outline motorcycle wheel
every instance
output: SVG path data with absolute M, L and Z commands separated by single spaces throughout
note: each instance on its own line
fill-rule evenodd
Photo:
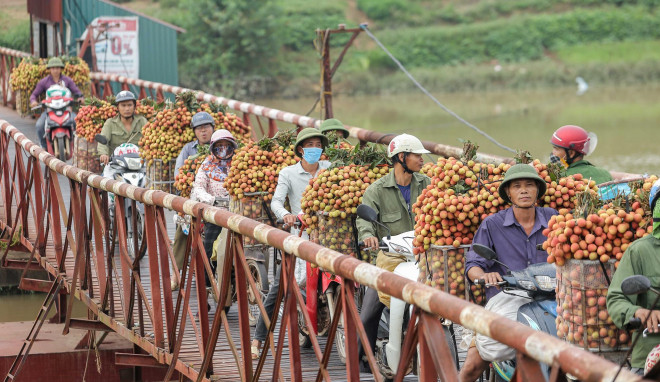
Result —
M 254 326 L 257 324 L 260 313 L 257 298 L 258 298 L 263 302 L 268 289 L 268 285 L 267 270 L 264 264 L 252 259 L 247 259 L 246 261 L 250 271 L 250 275 L 253 279 L 257 288 L 260 291 L 258 296 L 254 294 L 248 283 L 248 294 L 249 316 L 249 325 Z
M 58 150 L 57 156 L 60 161 L 66 162 L 65 142 L 63 138 L 57 139 L 56 137 L 56 141 L 55 141 L 53 146 L 57 146 Z
M 298 321 L 299 343 L 300 348 L 310 348 L 312 344 L 311 340 L 309 336 L 305 331 L 307 329 L 305 320 L 302 312 L 299 306 L 297 307 L 298 313 Z
M 127 233 L 128 239 L 127 241 L 128 253 L 131 259 L 135 259 L 136 255 L 135 249 L 133 245 L 133 235 L 137 235 L 137 251 L 139 251 L 142 245 L 143 237 L 143 225 L 144 225 L 142 213 L 139 210 L 135 211 L 136 215 L 136 224 L 134 228 L 132 225 L 132 218 L 127 218 L 127 227 L 129 228 Z M 137 254 L 140 258 L 146 250 Z
M 344 329 L 343 318 L 339 323 L 337 329 L 335 339 L 335 344 L 338 355 L 341 363 L 344 364 L 346 363 L 346 357 L 345 334 Z M 363 291 L 359 289 L 355 290 L 354 300 L 356 305 L 358 309 L 358 313 L 360 312 L 362 303 Z M 340 291 L 338 287 L 334 294 L 334 299 L 333 303 L 336 307 L 339 299 Z

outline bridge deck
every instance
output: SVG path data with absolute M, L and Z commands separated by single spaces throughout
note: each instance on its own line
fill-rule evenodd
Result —
M 213 375 L 224 380 L 241 380 L 233 353 L 222 328 L 214 354 Z M 202 361 L 195 332 L 191 323 L 198 311 L 196 299 L 192 299 L 187 318 L 187 326 L 179 358 L 191 367 L 198 368 Z M 34 120 L 27 118 L 21 119 L 12 111 L 0 106 L 0 119 L 5 119 L 21 130 L 33 142 L 37 141 L 34 131 Z M 122 282 L 121 263 L 117 255 L 115 263 L 116 271 L 114 275 L 113 296 L 115 308 L 114 320 L 122 324 L 126 322 L 121 309 L 124 303 L 118 287 Z M 312 348 L 301 349 L 301 359 L 295 362 L 302 362 L 303 380 L 315 380 L 318 370 L 318 363 Z M 227 315 L 229 327 L 236 350 L 240 355 L 240 345 L 238 317 L 237 309 L 234 304 Z M 332 356 L 329 362 L 328 369 L 332 380 L 346 380 L 346 369 L 337 356 Z M 101 305 L 98 280 L 96 274 L 95 257 L 91 256 L 92 289 L 86 292 L 97 306 Z M 46 247 L 45 265 L 54 274 L 58 267 L 55 255 L 54 243 L 49 235 Z M 280 366 L 282 374 L 286 380 L 290 379 L 289 367 L 290 363 L 288 348 L 284 349 Z M 70 285 L 73 276 L 74 258 L 70 248 L 64 263 L 67 279 Z M 70 196 L 67 177 L 58 176 L 64 201 L 68 201 Z M 32 243 L 36 235 L 36 227 L 31 209 L 28 220 L 28 236 Z M 153 344 L 153 329 L 149 320 L 144 319 L 144 339 Z M 272 373 L 274 359 L 273 355 L 269 353 L 262 374 L 262 378 Z M 148 260 L 146 255 L 140 263 L 140 274 L 144 277 L 149 274 Z M 0 198 L 0 222 L 12 225 L 13 221 L 7 222 L 3 198 Z M 146 282 L 143 285 L 149 302 L 153 298 L 150 283 Z M 211 323 L 215 314 L 215 302 L 209 297 L 209 302 L 212 307 L 209 319 Z M 174 237 L 174 224 L 168 224 L 168 233 L 170 238 Z M 361 381 L 374 380 L 370 374 L 361 374 Z M 321 349 L 325 348 L 326 338 L 319 337 Z M 134 315 L 134 322 L 139 322 L 139 312 L 135 308 Z M 16 215 L 17 205 L 12 205 L 12 220 Z M 275 329 L 275 341 L 277 341 L 278 328 Z M 416 380 L 416 377 L 410 376 L 405 380 Z M 62 221 L 62 233 L 67 231 Z M 134 329 L 135 334 L 139 334 L 139 330 Z M 39 223 L 45 225 L 45 219 Z M 168 217 L 167 222 L 173 222 Z M 198 320 L 195 325 L 200 325 Z M 143 312 L 145 318 L 147 313 Z M 195 293 L 194 288 L 191 293 Z

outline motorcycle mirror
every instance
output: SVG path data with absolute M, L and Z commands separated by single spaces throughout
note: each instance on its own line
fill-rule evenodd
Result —
M 367 205 L 361 204 L 357 207 L 357 208 L 356 212 L 358 216 L 359 217 L 363 219 L 372 223 L 376 223 L 377 221 L 377 213 L 374 209 Z
M 642 275 L 633 275 L 626 278 L 622 281 L 621 288 L 622 292 L 626 295 L 635 295 L 643 293 L 647 291 L 651 288 L 651 284 L 650 280 L 646 277 Z
M 368 205 L 360 204 L 357 208 L 356 212 L 359 217 L 373 224 L 376 224 L 384 228 L 387 232 L 387 236 L 388 240 L 391 239 L 391 233 L 389 228 L 378 221 L 378 215 L 376 211 Z
M 497 254 L 490 248 L 486 246 L 479 244 L 473 244 L 472 248 L 478 255 L 488 260 L 496 260 L 497 258 Z
M 98 134 L 94 137 L 94 140 L 100 144 L 107 145 L 108 141 L 106 137 L 104 135 Z

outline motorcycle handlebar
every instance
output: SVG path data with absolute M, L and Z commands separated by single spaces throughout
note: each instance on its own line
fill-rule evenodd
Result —
M 386 244 L 381 241 L 380 243 L 379 241 L 379 245 L 378 249 L 387 251 L 389 248 Z M 371 249 L 369 248 L 365 248 L 365 244 L 364 241 L 359 241 L 357 244 L 360 249 Z
M 293 224 L 292 226 L 298 228 L 300 227 L 302 223 L 297 219 Z M 277 225 L 281 225 L 290 226 L 286 224 L 285 224 L 283 219 L 278 219 L 276 222 Z
M 484 287 L 502 286 L 507 284 L 507 282 L 505 281 L 501 281 L 494 284 L 488 284 L 485 279 L 476 279 L 474 282 L 475 285 L 486 286 Z
M 632 317 L 634 318 L 631 318 L 628 323 L 628 328 L 632 330 L 639 329 L 642 325 L 641 319 Z

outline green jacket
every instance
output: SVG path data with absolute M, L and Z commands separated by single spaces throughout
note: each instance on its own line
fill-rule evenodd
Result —
M 597 185 L 603 183 L 608 182 L 613 180 L 610 172 L 604 169 L 595 166 L 589 162 L 585 160 L 581 160 L 574 162 L 568 167 L 567 171 L 567 175 L 582 174 L 585 179 L 591 179 L 595 181 Z
M 109 140 L 107 145 L 98 144 L 98 151 L 99 155 L 111 155 L 116 147 L 124 143 L 132 143 L 137 145 L 142 136 L 142 127 L 148 122 L 144 116 L 135 114 L 131 127 L 131 132 L 128 132 L 121 121 L 119 115 L 106 120 L 101 133 Z
M 379 221 L 388 227 L 391 231 L 392 236 L 413 230 L 415 225 L 414 214 L 408 208 L 402 194 L 397 185 L 394 176 L 394 171 L 390 171 L 392 172 L 378 180 L 368 187 L 364 194 L 362 204 L 368 205 L 377 211 Z M 379 240 L 387 235 L 386 229 L 370 223 L 358 217 L 356 223 L 358 230 L 359 241 L 369 237 L 377 237 Z M 430 183 L 430 178 L 422 174 L 414 173 L 411 183 L 411 205 L 415 203 L 418 197 L 421 193 Z
M 649 278 L 652 286 L 656 288 L 660 288 L 660 240 L 651 235 L 649 235 L 632 243 L 626 251 L 612 279 L 607 296 L 607 309 L 615 325 L 620 328 L 624 327 L 634 315 L 639 308 L 650 309 L 656 298 L 655 294 L 651 291 L 639 295 L 625 296 L 621 290 L 621 283 L 628 276 L 640 274 Z M 648 354 L 660 341 L 659 336 L 650 336 L 646 338 L 640 338 L 632 353 L 631 363 L 633 367 L 644 368 L 646 358 Z M 640 329 L 634 336 L 641 333 Z

